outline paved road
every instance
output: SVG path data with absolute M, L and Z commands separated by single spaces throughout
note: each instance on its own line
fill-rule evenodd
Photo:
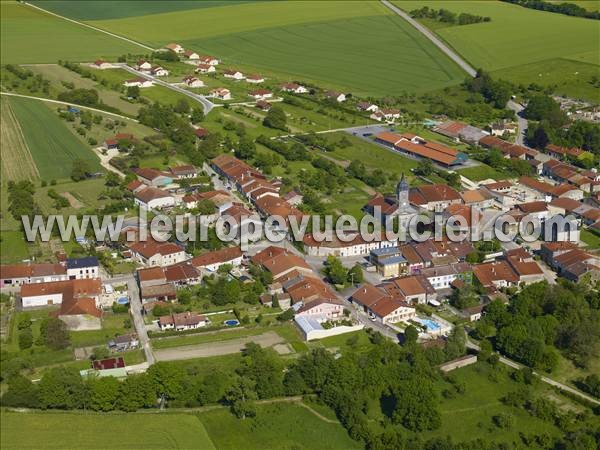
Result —
M 0 92 L 0 95 L 33 99 L 45 102 L 63 105 L 73 106 L 78 108 L 96 112 L 131 121 L 138 123 L 138 120 L 122 115 L 110 112 L 95 108 L 85 106 L 70 102 L 66 102 L 40 97 L 31 96 L 14 93 L 6 92 Z
M 264 348 L 286 343 L 283 338 L 273 331 L 269 331 L 260 335 L 210 342 L 202 344 L 176 347 L 163 349 L 157 349 L 155 352 L 157 361 L 167 361 L 219 356 L 224 355 L 238 353 L 244 349 L 247 343 L 254 342 Z
M 542 375 L 536 372 L 534 372 L 542 381 L 546 383 L 573 394 L 578 396 L 588 401 L 597 405 L 600 405 L 600 401 L 584 393 L 564 384 Z M 500 362 L 512 368 L 516 369 L 520 369 L 524 367 L 523 365 L 514 361 L 503 356 L 500 356 L 499 359 Z M 479 346 L 473 342 L 467 339 L 467 347 L 475 350 L 479 351 Z
M 401 9 L 395 6 L 386 0 L 382 0 L 382 4 L 384 5 L 401 17 L 423 34 L 435 45 L 451 59 L 455 62 L 466 72 L 472 77 L 476 77 L 476 70 L 461 57 L 444 43 L 427 28 L 415 20 L 407 13 Z
M 142 304 L 138 285 L 134 275 L 127 275 L 107 279 L 107 282 L 111 284 L 126 283 L 128 287 L 128 294 L 130 301 L 130 311 L 133 318 L 135 328 L 142 347 L 143 348 L 148 366 L 154 364 L 155 359 L 142 314 Z
M 124 63 L 115 63 L 114 66 L 121 68 L 139 77 L 153 81 L 156 84 L 167 88 L 187 96 L 203 105 L 204 114 L 208 114 L 215 105 L 204 96 L 199 94 L 194 93 L 177 85 L 169 83 L 157 77 L 152 76 L 133 68 Z
M 523 111 L 524 107 L 520 104 L 512 100 L 507 103 L 507 107 L 515 112 L 517 118 L 518 126 L 515 142 L 518 145 L 524 145 L 527 130 L 528 126 L 528 122 L 525 118 L 521 116 L 521 112 Z

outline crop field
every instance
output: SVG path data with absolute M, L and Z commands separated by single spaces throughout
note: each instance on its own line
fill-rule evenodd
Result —
M 223 59 L 226 64 L 245 64 L 286 77 L 295 77 L 305 81 L 322 82 L 327 86 L 357 93 L 378 95 L 399 93 L 404 90 L 423 91 L 456 84 L 464 78 L 460 69 L 414 29 L 377 2 L 260 2 L 229 6 L 217 7 L 111 20 L 94 20 L 87 23 L 158 47 L 173 41 L 200 52 L 213 54 Z
M 242 3 L 242 1 L 230 0 L 222 0 L 218 1 L 208 0 L 193 0 L 143 1 L 131 0 L 119 1 L 119 8 L 114 8 L 114 0 L 106 1 L 99 0 L 81 1 L 66 0 L 68 1 L 44 0 L 46 1 L 32 1 L 31 3 L 60 15 L 79 20 L 94 20 L 111 19 L 163 13 L 168 12 L 204 8 Z
M 10 105 L 23 133 L 25 141 L 41 178 L 47 180 L 65 178 L 69 178 L 72 167 L 72 162 L 76 159 L 85 159 L 93 170 L 101 170 L 98 158 L 82 142 L 78 140 L 72 132 L 68 130 L 63 122 L 51 111 L 47 105 L 40 101 L 15 97 L 8 99 L 4 98 Z M 5 163 L 3 159 L 3 174 Z M 27 154 L 23 153 L 23 157 L 27 157 Z
M 3 149 L 1 163 L 1 170 L 2 178 L 8 180 L 19 180 L 23 179 L 32 180 L 38 178 L 39 174 L 26 142 L 20 125 L 12 109 L 10 101 L 4 96 L 0 101 L 1 116 L 0 127 L 0 135 Z
M 27 6 L 11 2 L 2 1 L 0 8 L 1 64 L 14 63 L 54 63 L 61 59 L 67 59 L 75 61 L 92 61 L 100 57 L 113 58 L 126 53 L 140 53 L 143 49 L 138 46 L 97 31 L 75 24 Z
M 599 39 L 600 35 L 597 21 L 544 12 L 495 1 L 461 1 L 444 1 L 444 8 L 457 12 L 464 12 L 491 17 L 491 22 L 469 25 L 440 28 L 435 31 L 473 65 L 492 71 L 557 58 L 563 58 L 577 60 L 600 65 Z M 434 1 L 396 1 L 395 3 L 407 11 L 425 6 L 436 8 L 441 4 Z
M 3 412 L 1 419 L 1 440 L 2 448 L 7 450 L 14 449 L 102 449 L 211 449 L 215 448 L 204 427 L 197 417 L 187 414 L 89 414 L 67 413 L 17 413 Z

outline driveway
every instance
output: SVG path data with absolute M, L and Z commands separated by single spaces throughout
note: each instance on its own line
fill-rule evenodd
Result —
M 156 350 L 155 355 L 157 361 L 168 361 L 189 359 L 218 356 L 237 353 L 243 350 L 247 343 L 254 342 L 264 348 L 287 343 L 283 338 L 273 331 L 270 331 L 260 335 L 207 343 Z
M 127 275 L 125 276 L 120 276 L 105 279 L 106 282 L 112 284 L 120 282 L 122 283 L 126 283 L 128 287 L 128 294 L 130 301 L 130 311 L 137 334 L 140 341 L 141 347 L 144 351 L 147 363 L 151 365 L 156 361 L 152 350 L 145 323 L 141 313 L 142 309 L 142 304 L 138 285 L 134 275 Z

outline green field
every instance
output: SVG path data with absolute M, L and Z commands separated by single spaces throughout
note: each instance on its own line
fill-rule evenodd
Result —
M 42 1 L 32 1 L 32 3 L 49 11 L 71 18 L 79 20 L 91 20 L 112 19 L 153 14 L 201 8 L 207 8 L 229 4 L 242 3 L 244 2 L 233 0 L 220 1 L 206 0 L 177 0 L 147 1 L 131 0 L 119 1 L 119 8 L 114 8 L 114 1 L 101 1 L 96 0 L 84 1 L 65 1 L 46 0 Z
M 0 12 L 1 60 L 2 64 L 13 63 L 54 63 L 61 59 L 66 59 L 76 61 L 92 61 L 101 57 L 113 59 L 122 54 L 146 52 L 143 48 L 100 32 L 75 24 L 27 6 L 11 2 L 2 1 Z
M 493 168 L 482 163 L 482 164 L 477 166 L 456 170 L 459 174 L 473 181 L 482 181 L 488 179 L 493 179 L 498 180 L 507 178 L 507 176 L 501 172 L 498 171 Z
M 71 131 L 67 129 L 65 123 L 43 102 L 30 99 L 11 97 L 12 98 L 3 97 L 1 101 L 8 101 L 21 128 L 28 151 L 36 166 L 40 177 L 46 180 L 66 178 L 70 177 L 73 160 L 78 159 L 83 159 L 87 161 L 91 170 L 96 171 L 102 170 L 97 156 L 82 143 Z M 29 157 L 25 149 L 21 149 L 24 159 Z M 12 169 L 4 167 L 5 162 L 3 158 L 3 174 Z
M 115 449 L 211 449 L 215 448 L 203 425 L 195 416 L 187 414 L 92 414 L 62 413 L 17 413 L 3 412 L 1 418 L 1 445 L 4 450 L 21 449 L 69 449 L 104 450 L 108 448 Z
M 599 40 L 600 32 L 597 21 L 544 12 L 496 1 L 461 1 L 443 1 L 444 8 L 456 12 L 464 12 L 491 17 L 491 22 L 470 25 L 441 28 L 435 31 L 475 67 L 482 67 L 490 71 L 558 58 L 572 59 L 596 64 L 600 64 Z M 439 8 L 441 2 L 408 0 L 394 2 L 407 11 L 424 6 Z
M 441 437 L 451 435 L 455 441 L 467 441 L 479 438 L 486 440 L 491 438 L 498 442 L 511 442 L 519 440 L 519 433 L 534 434 L 548 433 L 553 436 L 558 436 L 561 432 L 550 423 L 541 420 L 532 416 L 525 410 L 504 405 L 500 400 L 506 394 L 517 389 L 520 385 L 510 379 L 504 370 L 499 371 L 483 364 L 476 365 L 451 371 L 451 375 L 466 384 L 466 393 L 457 395 L 454 399 L 443 399 L 439 408 L 442 415 L 442 426 L 437 430 L 431 433 L 431 437 Z M 492 422 L 492 417 L 502 413 L 511 414 L 515 419 L 515 426 L 510 429 L 501 429 L 494 426 Z M 538 394 L 549 391 L 544 384 L 535 389 Z M 493 372 L 497 373 L 496 382 L 492 377 Z M 555 400 L 546 393 L 544 397 Z
M 456 84 L 464 78 L 461 70 L 412 27 L 377 2 L 344 2 L 338 1 L 300 2 L 261 2 L 109 20 L 89 21 L 92 25 L 156 46 L 175 41 L 195 50 L 214 54 L 224 60 L 227 65 L 245 64 L 278 74 L 283 78 L 322 82 L 325 86 L 347 90 L 357 94 L 369 94 L 378 95 L 400 93 L 404 90 L 423 91 Z
M 313 449 L 317 450 L 334 449 L 346 450 L 362 448 L 360 444 L 349 437 L 345 429 L 339 424 L 325 422 L 303 407 L 297 404 L 280 404 L 258 405 L 256 418 L 251 420 L 238 420 L 229 411 L 222 409 L 199 414 L 199 419 L 204 425 L 216 448 L 220 450 L 236 450 L 243 449 L 247 450 L 284 449 Z

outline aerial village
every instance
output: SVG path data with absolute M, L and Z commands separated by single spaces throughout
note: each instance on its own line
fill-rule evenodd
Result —
M 228 246 L 193 255 L 181 241 L 137 240 L 146 224 L 128 220 L 117 243 L 80 237 L 77 242 L 88 249 L 107 250 L 136 267 L 134 274 L 112 277 L 97 256 L 70 258 L 58 251 L 54 263 L 27 262 L 1 266 L 1 291 L 17 298 L 18 310 L 25 311 L 53 306 L 51 314 L 73 331 L 101 330 L 106 312 L 127 308 L 134 322 L 128 332 L 105 339 L 111 357 L 93 361 L 90 368 L 81 371 L 117 376 L 145 370 L 162 351 L 152 351 L 153 343 L 163 337 L 248 326 L 248 316 L 236 311 L 219 311 L 188 300 L 190 289 L 204 289 L 215 295 L 214 285 L 225 291 L 233 279 L 237 286 L 262 286 L 254 294 L 261 316 L 270 314 L 294 323 L 303 339 L 308 342 L 369 327 L 397 341 L 410 324 L 418 329 L 420 342 L 444 341 L 456 324 L 480 321 L 487 304 L 498 299 L 504 302 L 522 287 L 544 280 L 553 285 L 559 276 L 571 281 L 600 280 L 600 256 L 586 250 L 579 237 L 580 230 L 600 230 L 600 173 L 595 169 L 583 169 L 570 162 L 588 153 L 578 148 L 564 148 L 549 143 L 542 152 L 514 142 L 520 132 L 517 124 L 509 121 L 492 123 L 485 129 L 452 120 L 429 120 L 427 137 L 396 130 L 395 125 L 403 119 L 401 111 L 332 91 L 315 92 L 315 88 L 295 82 L 278 83 L 277 89 L 260 88 L 266 78 L 258 74 L 246 74 L 233 68 L 221 69 L 222 61 L 170 43 L 164 49 L 189 66 L 190 74 L 179 80 L 168 80 L 170 70 L 142 58 L 135 63 L 96 61 L 89 66 L 95 70 L 125 69 L 136 76 L 122 82 L 131 94 L 156 85 L 166 85 L 214 108 L 236 102 L 266 113 L 285 96 L 300 97 L 319 94 L 332 103 L 351 103 L 355 112 L 364 117 L 365 125 L 346 128 L 346 134 L 446 173 L 478 163 L 456 147 L 463 145 L 498 153 L 503 158 L 532 166 L 532 176 L 474 181 L 460 174 L 457 188 L 442 182 L 425 182 L 411 187 L 407 173 L 398 173 L 395 192 L 377 192 L 359 209 L 370 216 L 378 209 L 385 219 L 399 219 L 403 224 L 418 215 L 462 216 L 470 229 L 475 208 L 482 219 L 502 213 L 510 215 L 518 223 L 531 214 L 543 223 L 557 214 L 573 214 L 579 226 L 554 233 L 550 242 L 453 242 L 448 239 L 400 242 L 383 238 L 368 242 L 359 236 L 349 241 L 317 242 L 309 232 L 300 243 L 288 236 L 276 245 L 261 239 L 243 250 L 238 239 Z M 133 168 L 134 179 L 125 186 L 137 206 L 151 215 L 183 213 L 189 216 L 201 214 L 204 226 L 212 227 L 219 218 L 229 219 L 240 229 L 260 224 L 270 216 L 302 219 L 303 191 L 283 188 L 281 177 L 271 176 L 228 151 L 201 164 L 174 165 L 162 170 L 147 167 Z M 137 137 L 128 132 L 107 135 L 99 150 L 108 158 L 135 144 Z M 142 348 L 146 362 L 126 366 L 121 353 Z M 247 99 L 232 95 L 231 82 L 249 84 Z M 208 94 L 199 94 L 209 76 L 211 81 L 223 79 L 223 86 L 211 88 Z M 198 124 L 193 127 L 198 144 L 212 133 Z M 165 360 L 194 357 L 170 351 Z M 227 301 L 235 303 L 242 294 L 238 287 Z M 292 350 L 281 345 L 282 354 Z

